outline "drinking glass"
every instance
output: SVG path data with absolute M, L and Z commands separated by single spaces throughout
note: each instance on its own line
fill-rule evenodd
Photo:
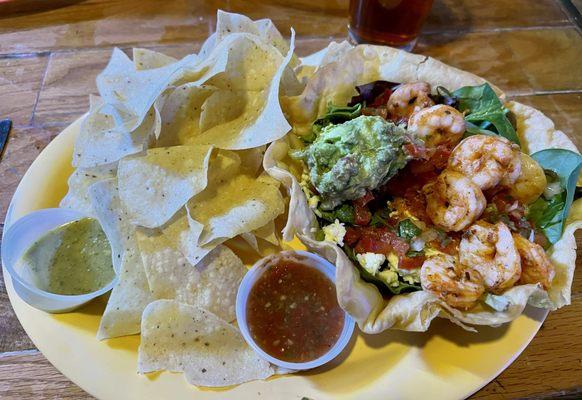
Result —
M 348 28 L 350 41 L 356 44 L 365 43 L 387 45 L 410 51 L 414 46 L 423 24 L 432 6 L 433 0 L 350 0 L 349 12 L 350 16 Z

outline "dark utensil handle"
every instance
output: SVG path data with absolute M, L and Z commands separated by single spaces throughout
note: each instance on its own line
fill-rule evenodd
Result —
M 0 121 L 0 158 L 1 160 L 3 154 L 12 125 L 12 121 L 8 119 Z

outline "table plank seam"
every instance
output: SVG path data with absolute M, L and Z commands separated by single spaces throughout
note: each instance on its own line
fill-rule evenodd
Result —
M 451 29 L 435 30 L 430 30 L 424 31 L 420 34 L 425 35 L 456 34 L 461 35 L 471 33 L 490 33 L 509 32 L 524 31 L 547 30 L 556 30 L 568 28 L 571 29 L 576 29 L 576 25 L 566 18 L 563 23 L 552 25 L 541 25 L 531 26 L 511 27 L 489 28 L 465 29 L 455 30 Z M 309 38 L 309 36 L 304 36 L 301 38 Z
M 124 49 L 135 47 L 160 47 L 178 45 L 183 45 L 189 43 L 195 43 L 200 44 L 203 40 L 195 39 L 186 39 L 184 40 L 177 40 L 165 43 L 155 42 L 127 42 L 120 46 L 117 46 L 113 43 L 104 43 L 103 45 L 91 46 L 83 46 L 72 48 L 56 48 L 49 50 L 41 50 L 37 52 L 32 51 L 28 51 L 20 53 L 16 52 L 10 52 L 8 53 L 0 52 L 0 59 L 37 56 L 46 55 L 74 53 L 82 51 L 95 50 L 118 47 Z M 457 35 L 472 34 L 509 32 L 522 31 L 551 30 L 569 29 L 578 30 L 576 25 L 569 20 L 565 20 L 564 23 L 553 25 L 542 25 L 518 27 L 487 28 L 479 29 L 465 29 L 455 30 L 451 29 L 437 30 L 430 30 L 422 32 L 422 35 L 433 36 L 443 35 L 444 36 L 453 34 Z M 337 40 L 344 40 L 348 38 L 344 36 L 326 35 L 307 35 L 301 37 L 300 41 Z
M 508 92 L 507 95 L 513 98 L 516 97 L 539 96 L 559 95 L 566 94 L 575 94 L 582 93 L 582 89 L 564 89 L 562 90 L 541 90 L 530 92 L 517 91 L 513 92 Z
M 0 59 L 10 59 L 27 58 L 38 57 L 48 55 L 52 52 L 47 50 L 41 50 L 43 51 L 31 52 L 27 52 L 17 53 L 19 52 L 11 53 L 6 53 L 0 54 Z
M 49 68 L 53 55 L 52 51 L 51 53 L 48 54 L 47 60 L 38 90 L 36 96 L 30 119 L 30 125 L 34 125 L 35 114 L 40 97 L 41 94 L 44 88 L 47 75 Z
M 2 359 L 3 358 L 12 357 L 16 356 L 33 355 L 39 354 L 41 352 L 37 349 L 36 348 L 32 349 L 14 351 L 2 352 L 0 354 L 0 363 Z

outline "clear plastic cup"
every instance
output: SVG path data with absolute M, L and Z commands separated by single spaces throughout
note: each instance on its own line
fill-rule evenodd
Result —
M 34 286 L 25 275 L 15 269 L 16 263 L 22 255 L 33 243 L 47 232 L 64 224 L 81 219 L 88 216 L 73 210 L 57 208 L 44 209 L 27 214 L 9 226 L 4 232 L 1 249 L 3 265 L 10 276 L 12 280 L 15 292 L 28 304 L 38 309 L 51 313 L 60 313 L 72 311 L 93 299 L 104 294 L 113 288 L 117 281 L 117 276 L 106 286 L 96 291 L 80 295 L 63 295 L 47 292 Z
M 261 349 L 252 338 L 247 324 L 246 311 L 247 302 L 250 291 L 261 275 L 278 259 L 291 259 L 317 269 L 323 273 L 331 280 L 335 283 L 335 266 L 320 256 L 304 251 L 285 251 L 264 258 L 258 261 L 247 273 L 244 277 L 239 287 L 236 302 L 236 312 L 237 322 L 243 336 L 246 341 L 260 357 L 275 365 L 287 370 L 305 370 L 315 368 L 325 364 L 337 357 L 348 344 L 354 331 L 355 323 L 349 314 L 345 312 L 344 319 L 344 325 L 337 341 L 328 352 L 316 359 L 308 362 L 299 363 L 287 362 L 276 358 L 270 355 Z

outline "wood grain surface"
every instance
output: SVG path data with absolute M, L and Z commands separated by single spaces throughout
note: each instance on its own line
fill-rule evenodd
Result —
M 298 54 L 304 55 L 324 47 L 331 40 L 343 40 L 346 35 L 347 0 L 285 0 L 165 1 L 143 0 L 14 0 L 0 3 L 0 118 L 12 118 L 14 127 L 0 165 L 0 217 L 2 221 L 16 186 L 30 164 L 50 141 L 67 125 L 87 110 L 89 93 L 96 93 L 95 77 L 106 64 L 113 47 L 120 47 L 128 52 L 133 46 L 147 47 L 178 57 L 196 51 L 214 27 L 216 8 L 245 13 L 253 18 L 270 17 L 284 33 L 292 26 L 298 32 Z M 435 0 L 434 6 L 415 51 L 436 57 L 450 64 L 483 76 L 500 86 L 514 99 L 542 110 L 564 131 L 582 146 L 582 36 L 558 0 Z M 477 399 L 540 398 L 582 399 L 582 275 L 579 271 L 575 278 L 571 305 L 551 314 L 536 337 L 519 358 L 497 378 L 472 397 Z M 3 285 L 0 279 L 0 399 L 87 399 L 92 398 L 59 373 L 36 349 L 21 327 L 12 310 Z

